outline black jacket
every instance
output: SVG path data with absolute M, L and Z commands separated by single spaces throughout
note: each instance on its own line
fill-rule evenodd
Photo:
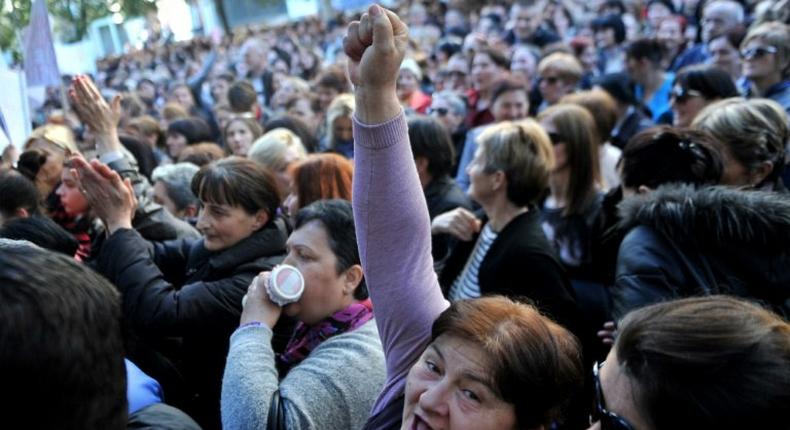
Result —
M 632 309 L 667 299 L 710 294 L 729 294 L 758 300 L 786 317 L 790 316 L 790 200 L 786 195 L 772 192 L 746 191 L 718 187 L 695 190 L 687 185 L 659 189 L 646 197 L 627 199 L 621 206 L 622 226 L 630 229 L 619 250 L 616 277 L 613 292 L 615 317 L 619 318 Z
M 610 141 L 613 145 L 621 149 L 623 149 L 631 138 L 638 133 L 655 125 L 650 117 L 649 117 L 636 106 L 626 117 L 618 129 L 611 134 Z
M 579 319 L 574 293 L 563 267 L 545 236 L 540 224 L 539 214 L 536 207 L 530 207 L 529 211 L 514 218 L 500 231 L 480 264 L 478 275 L 479 287 L 483 296 L 497 294 L 516 299 L 520 297 L 528 298 L 557 321 L 574 332 L 578 329 Z M 462 271 L 473 250 L 477 237 L 471 242 L 460 242 L 452 252 L 440 277 L 440 282 L 444 290 L 448 291 L 457 277 Z
M 456 208 L 461 207 L 471 210 L 472 205 L 470 200 L 453 179 L 446 175 L 432 180 L 425 189 L 424 192 L 428 208 L 429 214 L 431 220 L 441 214 L 447 212 Z M 432 236 L 432 253 L 434 260 L 434 267 L 439 273 L 448 254 L 455 241 L 453 237 L 447 234 L 438 234 Z
M 128 229 L 116 231 L 105 242 L 97 261 L 98 270 L 116 285 L 122 293 L 123 314 L 134 332 L 149 340 L 170 336 L 183 338 L 182 347 L 174 361 L 181 361 L 177 366 L 193 396 L 183 405 L 177 404 L 207 429 L 219 428 L 219 396 L 229 337 L 238 325 L 241 312 L 241 300 L 253 278 L 262 271 L 271 269 L 284 258 L 287 235 L 282 220 L 275 220 L 230 248 L 217 252 L 206 251 L 202 240 L 181 240 L 158 243 L 147 243 L 137 231 Z

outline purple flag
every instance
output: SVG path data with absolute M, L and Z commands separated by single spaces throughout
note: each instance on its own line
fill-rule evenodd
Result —
M 49 22 L 46 0 L 35 0 L 32 7 L 30 21 L 24 42 L 24 60 L 26 78 L 28 87 L 37 86 L 60 85 L 60 75 L 55 54 Z

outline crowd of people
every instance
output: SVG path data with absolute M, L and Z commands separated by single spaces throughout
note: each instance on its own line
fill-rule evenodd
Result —
M 518 0 L 514 2 L 414 1 L 389 10 L 375 4 L 361 13 L 343 13 L 326 22 L 313 18 L 273 28 L 251 26 L 222 37 L 176 43 L 159 39 L 123 55 L 100 60 L 95 76 L 68 76 L 68 106 L 52 96 L 35 116 L 40 123 L 19 150 L 4 148 L 0 170 L 0 342 L 0 377 L 9 385 L 1 403 L 6 422 L 29 428 L 298 429 L 616 429 L 627 430 L 785 428 L 790 420 L 790 166 L 790 9 L 786 1 L 686 0 Z M 298 301 L 280 307 L 269 295 L 270 272 L 283 263 L 299 269 L 305 289 Z

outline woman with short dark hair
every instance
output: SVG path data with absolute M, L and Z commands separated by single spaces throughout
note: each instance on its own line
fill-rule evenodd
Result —
M 213 142 L 209 126 L 201 118 L 188 118 L 175 120 L 167 127 L 167 134 L 166 143 L 168 154 L 172 159 L 177 160 L 181 152 L 186 146 L 204 142 Z
M 255 161 L 232 157 L 202 167 L 192 179 L 192 191 L 200 199 L 201 207 L 196 226 L 204 238 L 149 243 L 130 227 L 134 208 L 133 195 L 116 174 L 100 163 L 74 159 L 80 185 L 98 216 L 105 222 L 108 235 L 97 258 L 97 270 L 119 287 L 123 297 L 124 314 L 133 331 L 149 344 L 161 345 L 165 336 L 180 336 L 183 340 L 182 347 L 166 356 L 157 356 L 157 363 L 172 371 L 177 368 L 176 385 L 163 387 L 173 395 L 171 401 L 180 406 L 205 428 L 219 428 L 219 395 L 229 336 L 237 326 L 242 309 L 241 300 L 253 278 L 262 271 L 272 269 L 284 257 L 287 232 L 284 221 L 277 216 L 281 196 L 274 175 Z M 165 385 L 175 377 L 171 374 L 163 375 L 147 372 Z M 162 354 L 161 346 L 154 352 Z
M 348 200 L 333 199 L 316 201 L 300 209 L 295 218 L 295 228 L 288 240 L 288 254 L 283 262 L 298 269 L 303 278 L 304 292 L 296 302 L 281 306 L 272 302 L 265 286 L 272 275 L 265 271 L 250 285 L 238 329 L 233 333 L 224 376 L 221 407 L 224 429 L 277 428 L 354 429 L 362 426 L 384 381 L 385 373 L 384 358 L 360 261 L 351 204 Z M 272 347 L 273 328 L 284 314 L 299 321 L 293 335 L 282 353 L 276 354 Z

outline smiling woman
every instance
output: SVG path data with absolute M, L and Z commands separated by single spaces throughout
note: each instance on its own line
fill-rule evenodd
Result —
M 150 374 L 161 382 L 171 401 L 182 408 L 205 428 L 219 428 L 218 407 L 222 373 L 230 335 L 236 327 L 241 313 L 241 301 L 247 287 L 256 275 L 282 261 L 286 238 L 285 222 L 276 215 L 280 200 L 276 179 L 267 169 L 250 160 L 232 157 L 204 166 L 193 178 L 192 188 L 201 203 L 197 226 L 205 238 L 149 243 L 130 227 L 134 201 L 127 186 L 101 163 L 74 159 L 82 184 L 94 198 L 105 197 L 92 203 L 106 224 L 109 235 L 101 249 L 97 263 L 98 270 L 118 287 L 122 294 L 124 315 L 133 330 L 148 345 L 163 345 L 165 335 L 182 337 L 182 347 L 166 356 L 159 350 L 136 351 L 150 360 L 141 364 L 155 370 Z

